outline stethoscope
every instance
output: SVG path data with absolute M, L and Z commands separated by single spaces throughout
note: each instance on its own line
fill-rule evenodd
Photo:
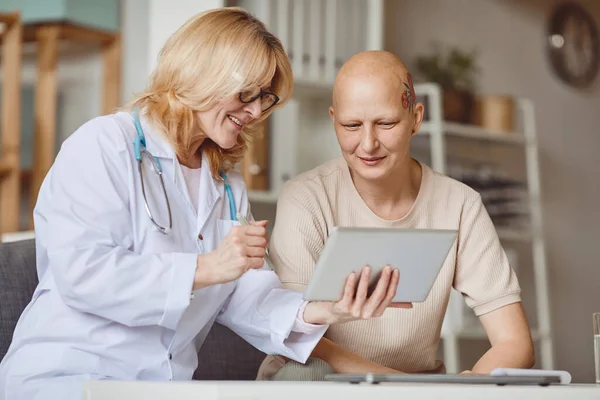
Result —
M 137 107 L 133 113 L 134 124 L 137 132 L 137 135 L 134 141 L 134 155 L 138 163 L 138 169 L 140 177 L 142 192 L 146 211 L 151 221 L 160 232 L 164 234 L 170 234 L 172 230 L 172 219 L 171 208 L 164 183 L 162 166 L 158 158 L 147 151 L 146 146 L 145 136 L 140 122 Z M 169 227 L 162 227 L 154 218 L 150 210 L 146 196 L 142 167 L 142 156 L 144 155 L 151 161 L 153 170 L 159 177 L 166 202 L 169 218 Z M 235 203 L 232 190 L 225 173 L 221 170 L 219 175 L 223 178 L 225 189 L 229 204 L 231 219 L 237 221 L 237 216 Z

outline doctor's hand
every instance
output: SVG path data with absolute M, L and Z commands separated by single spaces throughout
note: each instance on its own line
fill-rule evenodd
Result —
M 396 294 L 397 287 L 399 280 L 399 271 L 387 266 L 383 269 L 376 287 L 371 296 L 367 297 L 369 284 L 370 268 L 366 267 L 362 270 L 359 279 L 354 272 L 347 278 L 342 299 L 337 302 L 309 302 L 305 309 L 303 317 L 307 323 L 328 325 L 375 317 L 380 317 L 388 307 L 397 308 L 412 308 L 412 303 L 393 303 L 392 300 Z
M 259 269 L 263 266 L 267 243 L 266 225 L 269 221 L 257 221 L 246 225 L 234 226 L 216 249 L 210 253 L 198 256 L 193 290 L 211 285 L 229 282 L 238 278 L 250 269 Z

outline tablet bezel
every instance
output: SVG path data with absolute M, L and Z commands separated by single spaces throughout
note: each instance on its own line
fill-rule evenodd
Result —
M 376 239 L 396 239 L 396 236 L 413 241 L 417 240 L 421 246 L 427 243 L 429 238 L 435 239 L 428 242 L 434 243 L 433 249 L 427 249 L 427 257 L 434 257 L 435 261 L 427 264 L 422 271 L 410 266 L 399 267 L 401 274 L 399 286 L 406 284 L 402 282 L 402 268 L 412 268 L 411 273 L 418 273 L 425 278 L 421 285 L 411 286 L 410 291 L 417 292 L 412 294 L 398 292 L 393 301 L 418 303 L 425 301 L 441 269 L 451 250 L 455 246 L 459 231 L 448 229 L 392 228 L 370 227 L 334 227 L 330 232 L 316 265 L 309 282 L 304 291 L 304 301 L 338 301 L 342 296 L 345 279 L 352 272 L 359 274 L 363 266 L 360 262 L 355 265 L 348 265 L 336 263 L 336 255 L 341 251 L 351 251 L 362 243 L 369 242 L 375 246 L 379 246 Z M 371 291 L 385 265 L 370 265 L 371 269 L 370 286 Z M 386 253 L 387 260 L 392 257 L 393 249 L 388 248 L 382 249 L 377 249 L 378 256 L 369 258 L 379 258 L 379 255 Z M 350 249 L 343 249 L 348 240 L 355 242 Z M 380 236 L 371 236 L 370 240 L 364 240 L 365 235 L 374 235 Z M 414 258 L 416 254 L 411 254 L 408 258 Z M 411 275 L 405 271 L 405 276 Z

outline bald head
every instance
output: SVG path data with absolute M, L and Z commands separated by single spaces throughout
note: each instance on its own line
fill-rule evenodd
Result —
M 412 79 L 405 65 L 397 56 L 385 51 L 369 51 L 355 54 L 341 68 L 336 78 L 333 96 L 333 103 L 329 111 L 342 153 L 355 177 L 360 176 L 367 182 L 373 182 L 405 167 L 411 167 L 410 146 L 411 138 L 418 130 L 422 121 L 424 106 L 420 103 L 416 103 Z
M 376 51 L 367 51 L 358 53 L 352 56 L 341 68 L 337 76 L 336 82 L 355 75 L 378 75 L 382 74 L 387 75 L 394 75 L 398 77 L 404 77 L 408 71 L 401 59 L 392 53 L 385 51 L 378 50 Z
M 355 84 L 359 81 L 364 82 L 373 82 L 373 84 L 384 82 L 387 87 L 393 91 L 397 91 L 398 95 L 406 96 L 406 100 L 403 104 L 411 108 L 415 101 L 413 94 L 414 94 L 412 78 L 406 66 L 399 57 L 390 52 L 377 50 L 379 51 L 367 51 L 358 53 L 350 58 L 341 68 L 335 80 L 333 94 L 333 102 L 334 108 L 339 97 L 344 95 L 347 88 Z M 407 94 L 402 95 L 403 91 Z
M 385 51 L 365 51 L 352 56 L 341 68 L 335 80 L 333 94 L 333 104 L 329 111 L 334 121 L 341 119 L 356 118 L 362 113 L 362 118 L 375 118 L 384 109 L 396 112 L 401 117 L 416 120 L 422 120 L 423 105 L 416 102 L 416 96 L 411 75 L 402 60 L 392 53 Z

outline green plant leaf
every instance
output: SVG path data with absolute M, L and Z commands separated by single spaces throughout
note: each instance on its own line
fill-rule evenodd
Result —
M 476 76 L 478 73 L 478 67 L 476 63 L 477 53 L 476 51 L 467 52 L 456 47 L 450 47 L 445 49 L 440 43 L 434 42 L 432 45 L 432 52 L 427 55 L 421 55 L 416 58 L 416 67 L 422 77 L 428 81 L 437 83 L 445 90 L 462 90 L 475 91 L 476 87 Z

